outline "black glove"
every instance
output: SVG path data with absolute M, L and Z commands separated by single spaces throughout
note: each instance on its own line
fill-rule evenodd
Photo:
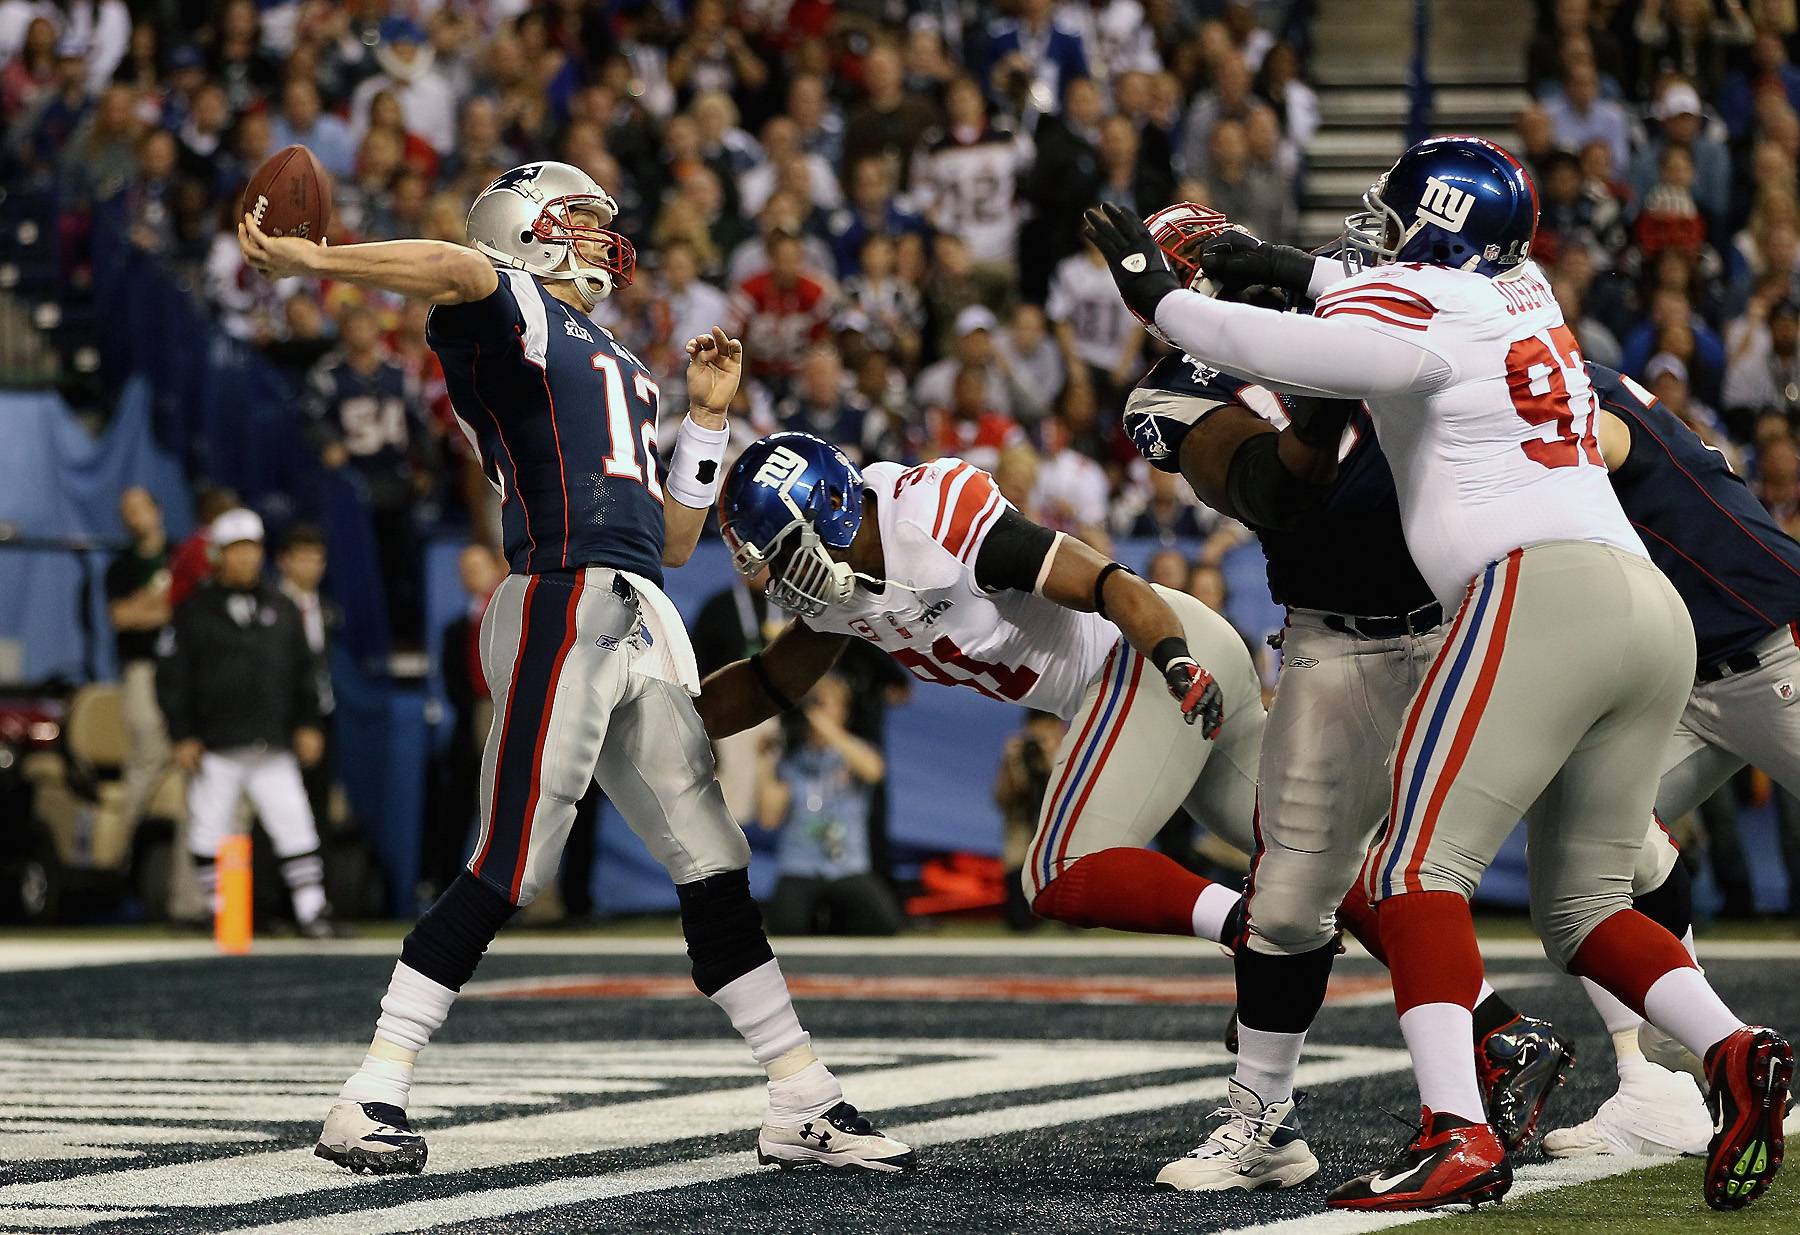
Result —
M 1262 242 L 1241 231 L 1226 231 L 1208 240 L 1201 250 L 1197 263 L 1206 276 L 1233 290 L 1254 285 L 1267 285 L 1304 297 L 1310 285 L 1314 270 L 1314 257 L 1298 248 Z
M 1290 409 L 1291 432 L 1304 444 L 1318 448 L 1335 450 L 1350 419 L 1362 405 L 1361 400 L 1290 394 L 1284 397 Z
M 1106 203 L 1085 211 L 1082 231 L 1104 257 L 1125 304 L 1147 326 L 1154 326 L 1156 307 L 1166 295 L 1180 289 L 1180 283 L 1168 267 L 1166 257 L 1145 224 L 1133 214 L 1112 203 Z
M 1171 659 L 1163 672 L 1171 695 L 1177 700 L 1186 723 L 1191 725 L 1201 723 L 1203 737 L 1210 741 L 1220 735 L 1223 719 L 1223 694 L 1213 676 L 1189 657 Z

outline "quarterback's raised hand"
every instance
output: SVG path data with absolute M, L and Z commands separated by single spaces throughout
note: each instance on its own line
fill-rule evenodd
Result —
M 699 411 L 723 418 L 736 394 L 742 370 L 743 348 L 741 341 L 729 337 L 716 325 L 709 334 L 693 338 L 685 345 L 688 356 L 687 381 L 691 412 Z
M 1112 203 L 1105 203 L 1085 211 L 1082 232 L 1106 259 L 1109 270 L 1127 307 L 1148 326 L 1154 327 L 1156 307 L 1166 295 L 1179 289 L 1180 283 L 1169 267 L 1164 253 L 1143 221 L 1135 215 Z
M 1242 231 L 1228 231 L 1210 238 L 1201 248 L 1197 262 L 1205 275 L 1231 290 L 1258 285 L 1273 287 L 1302 296 L 1307 293 L 1313 276 L 1315 262 L 1312 255 L 1293 247 L 1262 242 Z
M 247 264 L 272 281 L 291 276 L 303 276 L 315 273 L 317 257 L 323 246 L 319 243 L 296 237 L 271 237 L 265 234 L 250 215 L 246 214 L 238 225 L 238 238 L 241 252 Z
M 1213 676 L 1187 655 L 1178 655 L 1168 660 L 1161 668 L 1170 693 L 1178 702 L 1185 722 L 1190 725 L 1200 723 L 1202 734 L 1208 741 L 1215 739 L 1221 731 L 1224 717 L 1222 692 Z

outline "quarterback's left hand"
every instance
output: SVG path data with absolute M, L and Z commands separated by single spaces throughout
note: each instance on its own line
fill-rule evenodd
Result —
M 1085 211 L 1082 231 L 1104 257 L 1126 306 L 1145 324 L 1154 328 L 1156 307 L 1166 295 L 1179 289 L 1180 283 L 1168 266 L 1165 255 L 1141 219 L 1113 203 L 1105 203 Z
M 743 348 L 741 341 L 729 337 L 716 325 L 709 335 L 695 337 L 685 345 L 688 356 L 687 379 L 691 415 L 697 412 L 704 413 L 696 421 L 709 428 L 723 428 L 726 413 L 737 391 L 742 370 Z
M 1170 694 L 1177 700 L 1186 724 L 1201 723 L 1203 737 L 1211 741 L 1220 734 L 1224 717 L 1222 692 L 1213 676 L 1189 657 L 1177 657 L 1169 662 L 1163 671 Z

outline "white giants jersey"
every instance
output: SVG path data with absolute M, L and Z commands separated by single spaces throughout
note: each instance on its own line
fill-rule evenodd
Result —
M 1416 565 L 1448 612 L 1459 604 L 1467 585 L 1490 563 L 1521 547 L 1554 540 L 1593 540 L 1644 556 L 1645 550 L 1615 498 L 1596 439 L 1597 406 L 1576 341 L 1540 269 L 1528 260 L 1514 274 L 1498 279 L 1442 267 L 1398 263 L 1374 267 L 1332 286 L 1319 300 L 1314 315 L 1379 331 L 1422 347 L 1443 361 L 1448 374 L 1412 392 L 1368 399 L 1381 447 L 1393 469 L 1408 546 Z
M 874 496 L 887 584 L 879 591 L 860 581 L 849 601 L 803 620 L 811 629 L 854 636 L 880 647 L 922 681 L 970 687 L 988 696 L 1071 718 L 1121 632 L 1098 614 L 1072 611 L 1032 593 L 1009 590 L 988 593 L 976 584 L 974 564 L 981 545 L 1007 505 L 988 473 L 952 456 L 914 467 L 882 461 L 863 468 L 864 480 Z

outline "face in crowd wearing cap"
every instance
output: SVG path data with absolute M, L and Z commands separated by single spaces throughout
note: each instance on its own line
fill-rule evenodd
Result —
M 228 588 L 243 590 L 253 588 L 260 582 L 264 552 L 263 546 L 264 532 L 262 521 L 255 512 L 244 508 L 237 508 L 220 514 L 209 527 L 209 535 L 216 557 L 216 573 L 219 583 Z

